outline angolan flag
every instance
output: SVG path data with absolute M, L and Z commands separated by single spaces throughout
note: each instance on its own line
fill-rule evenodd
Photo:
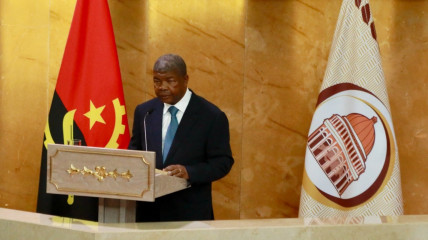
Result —
M 37 207 L 37 212 L 74 218 L 93 220 L 98 220 L 98 198 L 46 194 L 46 150 L 49 143 L 64 144 L 73 139 L 80 139 L 83 145 L 89 146 L 126 149 L 130 139 L 121 78 L 116 47 L 110 14 L 107 0 L 77 0 L 76 6 L 62 62 L 45 130 L 40 174 L 39 191 Z
M 306 153 L 299 214 L 300 217 L 327 217 L 372 216 L 398 215 L 403 214 L 402 197 L 400 177 L 399 158 L 388 98 L 374 23 L 368 0 L 343 0 L 323 82 L 309 132 Z

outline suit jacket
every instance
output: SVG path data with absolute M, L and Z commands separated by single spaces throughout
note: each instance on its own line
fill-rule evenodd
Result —
M 192 92 L 190 101 L 180 122 L 168 155 L 164 164 L 162 158 L 162 122 L 164 103 L 157 98 L 151 100 L 137 106 L 134 116 L 134 124 L 129 149 L 153 151 L 156 153 L 156 168 L 161 169 L 169 165 L 180 164 L 185 166 L 189 176 L 190 188 L 167 195 L 156 199 L 154 203 L 142 202 L 137 202 L 137 221 L 170 221 L 193 220 L 210 220 L 214 219 L 212 204 L 211 183 L 225 176 L 230 170 L 234 162 L 231 151 L 229 140 L 229 126 L 227 117 L 218 107 Z M 147 144 L 146 148 L 144 129 L 144 119 L 146 115 Z

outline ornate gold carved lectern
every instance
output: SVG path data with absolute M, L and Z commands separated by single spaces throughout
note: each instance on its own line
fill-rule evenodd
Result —
M 47 193 L 69 195 L 96 197 L 100 198 L 99 205 L 99 222 L 135 222 L 135 201 L 155 201 L 155 198 L 187 188 L 188 184 L 185 179 L 169 176 L 163 172 L 155 169 L 155 153 L 153 152 L 113 149 L 79 146 L 74 146 L 54 144 L 48 144 L 47 171 Z

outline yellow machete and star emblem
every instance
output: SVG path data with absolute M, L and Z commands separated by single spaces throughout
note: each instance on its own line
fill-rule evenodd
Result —
M 125 127 L 122 123 L 122 116 L 126 114 L 124 105 L 121 105 L 119 99 L 117 98 L 112 101 L 115 112 L 115 120 L 114 129 L 110 138 L 108 142 L 105 146 L 107 148 L 118 148 L 119 144 L 117 142 L 119 135 L 124 134 L 125 130 Z M 63 122 L 63 133 L 64 143 L 73 139 L 73 127 L 74 117 L 76 109 L 71 110 L 64 115 Z M 90 121 L 90 130 L 96 122 L 106 124 L 101 114 L 105 107 L 105 105 L 97 108 L 90 99 L 90 108 L 89 112 L 85 113 L 84 116 L 88 117 Z M 46 138 L 44 142 L 45 147 L 47 150 L 47 145 L 51 143 L 55 143 L 51 134 L 48 120 L 45 129 L 45 136 Z M 69 195 L 67 201 L 70 206 L 74 203 L 74 195 Z

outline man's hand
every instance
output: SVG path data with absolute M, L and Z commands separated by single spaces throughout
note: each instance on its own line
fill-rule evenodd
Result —
M 183 165 L 171 165 L 163 169 L 163 171 L 167 171 L 169 176 L 173 176 L 183 178 L 187 180 L 189 179 L 189 176 L 186 169 Z

